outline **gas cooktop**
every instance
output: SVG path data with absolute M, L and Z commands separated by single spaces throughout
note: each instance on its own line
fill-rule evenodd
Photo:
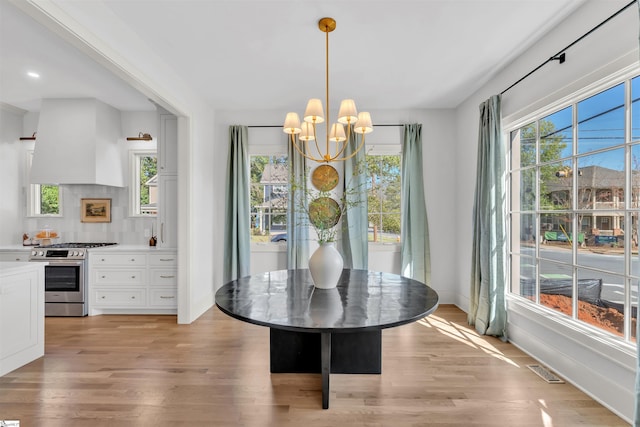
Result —
M 44 260 L 52 262 L 56 260 L 60 261 L 69 260 L 87 260 L 87 253 L 86 249 L 117 245 L 117 243 L 102 243 L 98 242 L 82 243 L 73 242 L 71 243 L 62 243 L 43 246 L 38 246 L 33 249 L 30 255 L 29 261 L 40 261 Z
M 68 248 L 92 248 L 108 246 L 116 245 L 118 243 L 110 243 L 92 242 L 84 243 L 74 242 L 69 243 L 61 243 L 48 245 L 38 246 L 36 247 L 41 248 L 63 248 L 67 249 Z

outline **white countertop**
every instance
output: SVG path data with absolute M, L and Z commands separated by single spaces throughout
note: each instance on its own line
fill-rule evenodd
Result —
M 112 245 L 114 246 L 109 246 L 93 248 L 90 248 L 91 251 L 103 250 L 114 251 L 140 251 L 163 252 L 173 252 L 177 251 L 177 248 L 154 247 L 147 245 Z M 0 245 L 0 252 L 14 252 L 19 251 L 30 252 L 36 246 L 25 246 L 18 244 L 14 245 Z
M 134 251 L 157 252 L 174 252 L 178 250 L 175 248 L 167 248 L 155 246 L 155 247 L 147 245 L 114 245 L 112 246 L 107 246 L 94 248 L 90 248 L 89 251 L 93 252 L 102 251 L 111 251 L 115 252 L 122 251 Z
M 31 271 L 43 268 L 49 263 L 46 262 L 0 262 L 0 275 L 6 275 Z
M 23 251 L 28 252 L 35 246 L 24 246 L 20 244 L 16 244 L 14 245 L 1 245 L 0 247 L 0 251 Z

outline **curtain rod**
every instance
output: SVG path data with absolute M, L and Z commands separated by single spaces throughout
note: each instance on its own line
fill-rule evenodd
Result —
M 564 63 L 566 58 L 565 51 L 573 46 L 595 31 L 618 15 L 628 8 L 639 0 L 634 0 L 629 3 L 587 32 L 560 51 L 551 57 L 507 88 L 501 92 L 501 95 L 517 85 L 531 75 L 548 63 L 552 61 L 558 60 L 560 64 Z
M 282 128 L 282 125 L 249 125 L 248 128 Z M 377 124 L 373 126 L 375 127 L 401 127 L 405 125 L 403 124 Z

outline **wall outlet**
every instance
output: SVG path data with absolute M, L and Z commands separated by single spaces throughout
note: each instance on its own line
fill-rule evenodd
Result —
M 147 238 L 151 237 L 151 233 L 150 229 L 144 229 L 144 237 L 148 237 Z

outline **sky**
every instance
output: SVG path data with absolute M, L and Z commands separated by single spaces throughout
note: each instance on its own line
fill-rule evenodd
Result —
M 598 150 L 613 148 L 610 150 L 579 158 L 579 167 L 594 165 L 624 171 L 624 150 L 620 148 L 625 142 L 625 81 L 607 90 L 579 102 L 575 106 L 577 113 L 578 132 L 577 139 L 577 155 L 586 154 Z M 572 105 L 541 119 L 553 123 L 555 131 L 550 137 L 562 136 L 566 146 L 562 152 L 562 158 L 572 156 L 573 144 L 572 137 L 573 132 L 572 119 L 574 106 Z M 631 140 L 640 142 L 640 75 L 631 80 L 631 125 L 632 129 Z M 631 153 L 636 157 L 635 168 L 640 168 L 640 148 L 635 147 Z

